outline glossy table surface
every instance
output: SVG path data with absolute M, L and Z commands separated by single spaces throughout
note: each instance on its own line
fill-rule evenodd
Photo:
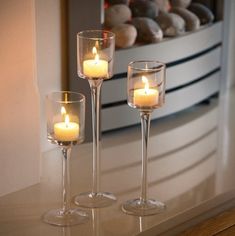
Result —
M 233 142 L 235 135 L 234 117 L 235 97 L 233 92 L 231 96 L 221 97 L 219 105 L 217 99 L 213 99 L 210 104 L 203 104 L 166 118 L 152 121 L 151 126 L 149 148 L 148 182 L 149 186 L 148 196 L 165 202 L 167 208 L 164 212 L 154 216 L 142 217 L 127 215 L 121 211 L 121 206 L 124 201 L 140 196 L 141 148 L 140 125 L 108 133 L 102 135 L 101 170 L 100 176 L 101 190 L 114 193 L 118 199 L 112 206 L 100 209 L 85 209 L 89 215 L 89 219 L 87 223 L 71 227 L 57 227 L 43 223 L 40 218 L 43 213 L 50 209 L 60 207 L 61 203 L 61 177 L 62 173 L 61 164 L 61 154 L 58 147 L 42 155 L 41 178 L 40 183 L 17 192 L 0 197 L 0 235 L 9 236 L 19 236 L 58 235 L 69 236 L 73 235 L 98 236 L 108 236 L 157 235 L 170 229 L 235 197 L 234 171 L 235 163 Z M 74 196 L 79 193 L 91 190 L 92 168 L 92 143 L 86 143 L 74 147 L 72 151 L 71 164 L 71 195 Z

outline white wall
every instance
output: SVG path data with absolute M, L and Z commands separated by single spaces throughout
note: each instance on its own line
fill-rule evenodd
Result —
M 0 164 L 0 196 L 27 187 L 40 181 L 40 159 L 41 153 L 55 146 L 48 143 L 46 136 L 45 99 L 46 94 L 52 91 L 60 90 L 65 87 L 66 61 L 65 52 L 64 17 L 65 9 L 63 6 L 65 0 L 1 0 L 0 7 L 0 97 L 0 143 L 1 147 Z
M 0 157 L 0 171 L 1 175 L 0 182 L 0 196 L 25 187 L 33 184 L 39 181 L 40 144 L 39 125 L 39 97 L 35 72 L 35 28 L 34 1 L 30 0 L 1 0 L 0 9 L 0 102 L 0 148 L 1 152 Z
M 64 40 L 65 35 L 64 34 L 65 29 L 64 22 L 64 1 L 60 0 L 35 0 L 36 16 L 36 55 L 37 77 L 38 85 L 40 96 L 40 104 L 41 116 L 40 114 L 41 128 L 40 130 L 41 134 L 41 151 L 43 152 L 56 146 L 50 144 L 47 140 L 46 129 L 45 102 L 45 97 L 49 92 L 54 91 L 58 91 L 65 87 L 66 73 L 66 52 L 65 54 L 66 46 Z

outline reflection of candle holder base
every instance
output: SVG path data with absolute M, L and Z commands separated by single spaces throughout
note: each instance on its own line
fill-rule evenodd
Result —
M 125 213 L 129 214 L 134 215 L 144 216 L 157 214 L 165 210 L 166 207 L 165 204 L 159 201 L 151 199 L 148 199 L 144 201 L 139 198 L 137 199 L 129 200 L 122 205 L 122 209 Z
M 106 207 L 111 205 L 116 201 L 116 197 L 111 193 L 105 192 L 94 193 L 86 192 L 87 193 L 82 193 L 76 196 L 75 199 L 75 203 L 81 207 L 94 208 Z
M 84 212 L 79 210 L 80 209 L 70 209 L 65 212 L 64 211 L 63 209 L 52 209 L 47 212 L 42 216 L 42 220 L 46 223 L 59 226 L 69 226 L 76 225 L 81 223 L 85 223 L 89 219 L 87 213 Z

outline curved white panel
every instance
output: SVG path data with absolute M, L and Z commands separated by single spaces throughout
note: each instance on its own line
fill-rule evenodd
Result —
M 221 59 L 221 47 L 219 47 L 202 56 L 198 57 L 193 60 L 191 60 L 181 64 L 167 68 L 166 73 L 166 89 L 171 89 L 191 82 L 203 76 L 220 67 Z
M 193 105 L 203 100 L 217 92 L 218 92 L 219 88 L 219 83 L 220 73 L 218 72 L 210 76 L 205 79 L 186 87 L 177 90 L 166 95 L 166 100 L 165 105 L 161 108 L 153 112 L 152 118 L 158 118 L 180 111 Z M 137 110 L 129 107 L 128 105 L 119 105 L 121 106 L 109 107 L 111 108 L 102 109 L 102 117 L 101 122 L 102 131 L 105 131 L 134 124 L 139 123 L 139 114 Z
M 115 51 L 114 74 L 122 73 L 127 71 L 127 66 L 131 61 L 138 60 L 158 60 L 166 63 L 175 61 L 191 56 L 209 48 L 221 42 L 222 32 L 222 22 L 218 22 L 210 26 L 197 31 L 188 33 L 183 36 L 172 39 L 166 40 L 156 44 L 152 44 Z
M 221 46 L 203 55 L 198 57 L 192 60 L 167 68 L 166 73 L 166 89 L 171 89 L 185 84 L 193 81 L 203 76 L 219 67 L 220 67 L 221 53 Z M 127 83 L 126 78 L 121 78 L 123 79 L 108 80 L 104 82 L 102 89 L 102 104 L 106 104 L 126 100 L 127 96 L 127 89 L 126 85 Z

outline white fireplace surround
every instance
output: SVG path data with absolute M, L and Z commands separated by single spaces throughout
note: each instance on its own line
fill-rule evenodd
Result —
M 101 97 L 101 127 L 103 132 L 114 130 L 136 124 L 140 122 L 138 112 L 128 106 L 126 100 L 127 95 L 126 86 L 126 73 L 129 62 L 136 60 L 158 60 L 167 63 L 166 80 L 166 102 L 163 108 L 153 112 L 152 119 L 154 119 L 170 115 L 188 108 L 204 100 L 208 99 L 213 95 L 219 92 L 220 88 L 220 84 L 222 61 L 223 21 L 218 21 L 215 23 L 202 27 L 196 31 L 187 33 L 182 36 L 163 40 L 161 43 L 132 47 L 126 49 L 116 50 L 115 54 L 114 71 L 115 77 L 103 82 Z M 92 141 L 90 98 L 90 91 L 87 81 L 78 78 L 76 68 L 76 33 L 86 29 L 101 28 L 102 16 L 102 1 L 97 1 L 96 10 L 92 9 L 92 20 L 87 19 L 81 11 L 81 9 L 85 10 L 89 5 L 89 0 L 81 4 L 74 0 L 69 0 L 69 57 L 70 89 L 83 92 L 86 96 L 88 101 L 86 136 L 87 141 Z M 82 16 L 85 20 L 80 25 L 76 22 L 80 21 Z
M 115 75 L 126 72 L 128 63 L 135 60 L 158 60 L 167 63 L 166 78 L 166 102 L 164 107 L 154 112 L 152 118 L 159 118 L 180 111 L 198 103 L 208 98 L 219 91 L 219 87 L 221 62 L 222 26 L 222 22 L 218 22 L 196 32 L 190 33 L 183 36 L 156 44 L 152 44 L 125 50 L 116 51 L 115 58 Z M 104 83 L 102 93 L 102 130 L 106 131 L 134 124 L 139 123 L 139 117 L 135 110 L 131 109 L 126 103 L 126 76 L 120 78 L 106 81 Z

